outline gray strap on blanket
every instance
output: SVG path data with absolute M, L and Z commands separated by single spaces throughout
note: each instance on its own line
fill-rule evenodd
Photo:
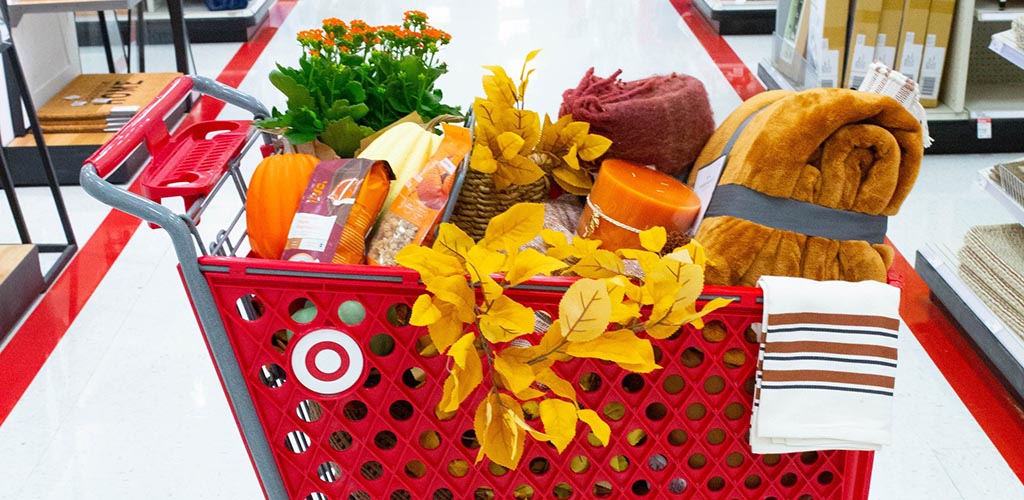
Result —
M 887 229 L 887 217 L 882 215 L 872 215 L 856 212 L 840 210 L 791 199 L 774 197 L 738 184 L 725 184 L 716 187 L 713 198 L 705 217 L 730 216 L 746 220 L 766 227 L 835 240 L 862 240 L 874 244 L 883 244 Z
M 774 197 L 738 184 L 721 184 L 716 187 L 704 217 L 729 216 L 745 220 L 767 227 L 815 237 L 820 237 L 835 240 L 862 240 L 874 244 L 883 244 L 887 230 L 887 217 L 837 209 L 791 199 Z M 750 122 L 764 107 L 750 115 L 738 126 L 723 149 L 722 156 L 728 156 L 743 131 Z

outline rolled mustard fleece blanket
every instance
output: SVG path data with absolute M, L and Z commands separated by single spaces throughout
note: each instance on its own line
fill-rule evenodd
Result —
M 720 156 L 735 130 L 756 111 L 734 143 L 718 185 L 738 184 L 764 194 L 867 215 L 894 216 L 915 182 L 923 153 L 921 127 L 917 120 L 891 97 L 845 89 L 814 89 L 802 92 L 770 91 L 755 96 L 738 107 L 712 136 L 695 164 L 706 166 Z M 818 280 L 884 281 L 893 259 L 893 250 L 880 242 L 873 244 L 863 240 L 831 239 L 763 226 L 738 217 L 724 215 L 704 218 L 695 237 L 706 247 L 711 261 L 704 276 L 707 284 L 754 286 L 762 275 L 795 276 Z M 690 175 L 691 186 L 696 178 L 697 168 Z

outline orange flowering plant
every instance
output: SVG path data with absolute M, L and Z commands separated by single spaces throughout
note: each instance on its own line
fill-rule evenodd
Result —
M 286 137 L 293 142 L 301 143 L 319 139 L 344 157 L 354 152 L 362 138 L 413 112 L 425 119 L 447 114 L 458 114 L 458 108 L 442 104 L 442 91 L 434 87 L 436 80 L 447 71 L 447 65 L 437 58 L 438 50 L 451 41 L 449 34 L 428 24 L 427 14 L 412 10 L 406 12 L 401 25 L 372 26 L 361 20 L 343 21 L 334 17 L 323 20 L 321 28 L 300 31 L 297 38 L 303 49 L 299 69 L 279 67 L 270 76 L 271 82 L 288 97 L 288 109 L 283 113 L 275 109 L 272 118 L 259 124 L 268 128 L 284 128 Z

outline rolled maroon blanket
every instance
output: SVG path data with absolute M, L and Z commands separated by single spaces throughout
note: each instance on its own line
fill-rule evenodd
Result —
M 612 145 L 605 156 L 653 166 L 670 175 L 685 174 L 690 168 L 714 130 L 715 124 L 706 91 L 702 83 L 691 76 L 679 74 L 662 75 L 626 82 L 619 80 L 621 69 L 607 78 L 596 77 L 591 67 L 576 88 L 565 91 L 559 115 L 571 114 L 573 119 L 590 123 L 590 132 L 602 135 L 612 140 Z

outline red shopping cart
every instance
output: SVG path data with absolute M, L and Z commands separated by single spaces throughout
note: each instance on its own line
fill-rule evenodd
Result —
M 167 230 L 180 260 L 179 269 L 219 375 L 267 498 L 306 500 L 551 498 L 834 499 L 866 499 L 872 463 L 872 453 L 835 451 L 780 455 L 753 455 L 747 442 L 758 344 L 750 325 L 761 318 L 760 291 L 746 288 L 707 288 L 701 300 L 723 295 L 735 301 L 707 318 L 727 333 L 719 338 L 688 328 L 654 347 L 661 370 L 645 375 L 627 373 L 616 366 L 589 359 L 573 360 L 561 369 L 561 375 L 575 384 L 581 404 L 598 411 L 612 427 L 612 441 L 604 448 L 583 433 L 561 454 L 545 443 L 528 442 L 520 467 L 513 471 L 486 461 L 475 464 L 478 447 L 470 411 L 445 416 L 434 413 L 447 372 L 446 359 L 432 346 L 425 329 L 407 324 L 413 301 L 424 290 L 415 271 L 399 268 L 298 263 L 244 258 L 243 206 L 209 242 L 201 237 L 196 224 L 216 194 L 233 186 L 244 202 L 245 182 L 238 161 L 263 135 L 241 122 L 206 122 L 169 135 L 163 119 L 194 90 L 234 104 L 261 118 L 267 111 L 256 99 L 202 77 L 180 77 L 83 166 L 80 184 L 95 198 Z M 526 283 L 508 292 L 515 300 L 554 316 L 569 279 L 547 278 Z M 102 180 L 144 142 L 153 158 L 143 175 L 145 199 Z M 174 195 L 186 199 L 184 213 L 177 214 L 157 201 Z

